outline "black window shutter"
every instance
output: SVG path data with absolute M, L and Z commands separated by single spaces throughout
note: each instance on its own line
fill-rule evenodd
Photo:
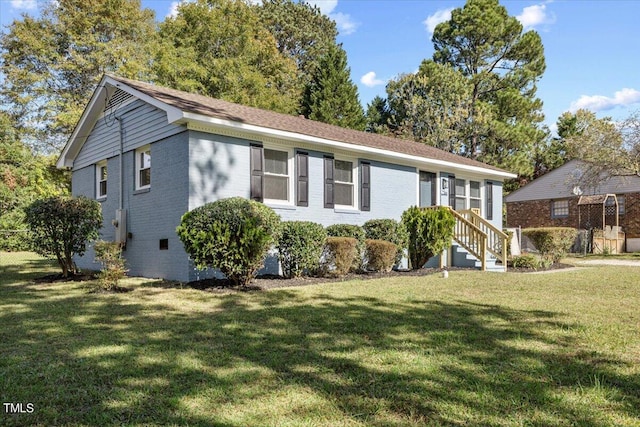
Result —
M 491 220 L 493 219 L 493 182 L 488 181 L 487 180 L 485 189 L 486 197 L 486 205 L 487 209 L 486 214 L 486 219 Z
M 449 175 L 448 181 L 449 193 L 449 205 L 450 207 L 455 209 L 456 191 L 455 180 L 455 176 L 453 175 Z
M 250 199 L 262 202 L 263 200 L 263 193 L 264 181 L 263 177 L 264 167 L 263 147 L 258 145 L 250 145 L 250 167 L 251 171 L 250 178 Z
M 334 208 L 334 161 L 333 157 L 325 156 L 324 159 L 324 208 Z
M 361 172 L 360 190 L 361 188 L 360 206 L 362 211 L 370 211 L 370 164 L 367 162 L 362 162 L 360 166 Z
M 430 177 L 431 185 L 431 205 L 434 206 L 437 204 L 438 182 L 438 181 L 437 177 L 435 173 L 432 173 Z
M 308 185 L 308 153 L 304 152 L 296 152 L 296 206 L 308 206 L 308 192 L 309 194 Z

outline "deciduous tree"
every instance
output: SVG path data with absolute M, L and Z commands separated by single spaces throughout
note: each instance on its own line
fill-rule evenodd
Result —
M 242 104 L 292 114 L 298 112 L 302 89 L 298 83 L 296 63 L 292 59 L 284 56 L 277 48 L 275 39 L 262 24 L 256 10 L 242 0 L 199 0 L 180 4 L 177 17 L 169 17 L 160 26 L 160 35 L 163 42 L 155 67 L 159 83 L 178 89 L 193 92 Z
M 0 94 L 23 141 L 39 151 L 57 151 L 64 143 L 76 124 L 91 94 L 104 72 L 115 72 L 125 77 L 148 80 L 155 50 L 156 30 L 153 10 L 142 9 L 139 0 L 110 0 L 106 1 L 60 0 L 47 3 L 39 17 L 24 15 L 10 24 L 7 32 L 0 37 L 1 70 L 3 83 Z
M 572 116 L 563 115 L 569 125 L 564 140 L 570 157 L 580 159 L 585 165 L 579 180 L 586 185 L 593 185 L 608 177 L 615 176 L 640 176 L 640 112 L 632 113 L 627 119 L 615 123 L 610 117 L 606 117 L 598 119 L 593 112 L 586 110 L 579 110 Z

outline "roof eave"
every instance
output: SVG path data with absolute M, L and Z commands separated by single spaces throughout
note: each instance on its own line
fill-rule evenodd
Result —
M 56 167 L 61 169 L 72 168 L 76 157 L 87 139 L 92 128 L 98 118 L 102 113 L 107 95 L 107 86 L 118 88 L 166 112 L 169 124 L 179 122 L 183 119 L 183 111 L 175 107 L 169 105 L 131 87 L 107 74 L 105 74 L 98 85 L 73 132 L 64 147 L 56 163 Z
M 188 123 L 196 124 L 235 131 L 250 135 L 276 138 L 289 141 L 301 141 L 324 147 L 335 148 L 362 154 L 372 154 L 389 159 L 399 160 L 405 163 L 416 163 L 466 171 L 496 178 L 507 179 L 514 178 L 518 175 L 505 171 L 499 171 L 492 169 L 479 167 L 423 157 L 392 151 L 317 137 L 295 132 L 287 131 L 202 115 L 194 113 L 184 112 L 183 119 Z

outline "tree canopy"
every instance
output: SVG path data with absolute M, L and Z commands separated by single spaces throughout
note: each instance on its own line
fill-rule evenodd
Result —
M 364 111 L 359 101 L 357 88 L 350 78 L 350 70 L 347 64 L 346 52 L 339 46 L 332 46 L 324 56 L 320 59 L 319 66 L 306 90 L 303 106 L 303 112 L 305 116 L 311 119 L 348 128 L 363 130 L 365 125 Z
M 451 19 L 436 26 L 432 39 L 435 51 L 432 59 L 424 60 L 417 73 L 403 75 L 389 82 L 387 89 L 387 97 L 389 118 L 379 114 L 387 123 L 368 124 L 368 129 L 378 129 L 385 126 L 394 134 L 422 142 L 527 176 L 533 174 L 532 152 L 546 141 L 547 133 L 540 125 L 544 117 L 541 111 L 542 103 L 536 96 L 536 85 L 545 70 L 544 52 L 540 37 L 535 31 L 523 32 L 523 27 L 515 17 L 509 16 L 505 8 L 496 0 L 468 0 L 464 7 L 452 10 Z
M 514 17 L 509 16 L 505 8 L 496 0 L 468 0 L 464 7 L 452 10 L 451 19 L 436 26 L 433 36 L 435 52 L 432 59 L 437 63 L 450 65 L 468 79 L 471 89 L 471 97 L 467 116 L 471 127 L 465 141 L 467 155 L 494 165 L 507 168 L 520 174 L 530 173 L 531 165 L 530 158 L 531 144 L 543 139 L 545 135 L 537 126 L 544 118 L 541 111 L 542 103 L 535 95 L 537 82 L 541 77 L 546 67 L 542 42 L 536 31 L 523 32 L 522 24 Z
M 156 45 L 155 13 L 149 9 L 142 9 L 139 0 L 111 0 L 105 1 L 60 0 L 47 4 L 39 18 L 26 15 L 10 24 L 7 32 L 0 37 L 0 70 L 4 79 L 0 95 L 22 140 L 39 151 L 50 152 L 59 150 L 77 122 L 91 94 L 104 72 L 114 72 L 124 77 L 147 80 L 152 77 L 151 67 Z
M 606 117 L 598 119 L 594 113 L 588 110 L 579 110 L 574 113 L 566 113 L 561 117 L 564 127 L 558 129 L 564 136 L 564 142 L 569 157 L 580 159 L 585 165 L 580 181 L 588 185 L 594 184 L 611 176 L 640 176 L 640 112 L 636 111 L 627 118 L 619 122 L 614 122 L 610 117 Z
M 274 37 L 260 22 L 260 18 L 254 9 L 245 2 L 237 0 L 199 0 L 180 4 L 176 18 L 170 16 L 160 26 L 160 37 L 164 43 L 158 55 L 155 67 L 158 83 L 182 90 L 193 92 L 242 104 L 292 114 L 298 112 L 302 89 L 298 83 L 296 62 L 278 51 Z

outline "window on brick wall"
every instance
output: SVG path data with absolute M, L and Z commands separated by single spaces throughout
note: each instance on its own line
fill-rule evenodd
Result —
M 552 202 L 551 211 L 551 218 L 561 218 L 569 216 L 569 200 L 557 200 Z

